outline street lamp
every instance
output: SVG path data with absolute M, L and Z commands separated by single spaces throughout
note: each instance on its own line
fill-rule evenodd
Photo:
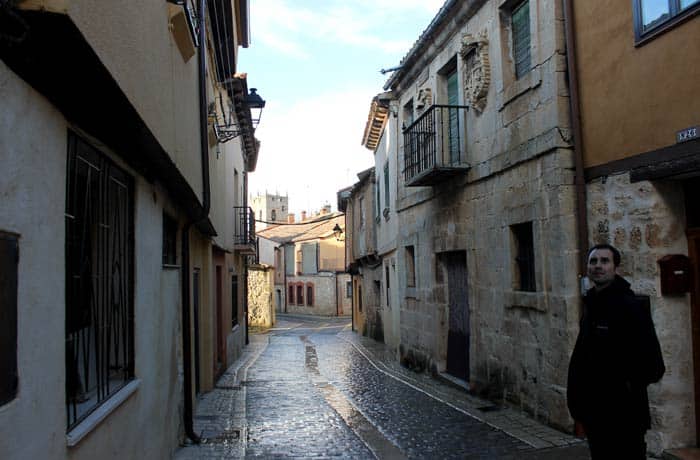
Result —
M 266 103 L 257 92 L 257 88 L 250 88 L 250 92 L 246 98 L 245 101 L 249 108 L 251 112 L 251 118 L 253 129 L 257 128 L 261 118 L 262 110 L 265 106 Z
M 337 241 L 341 241 L 342 236 L 343 232 L 342 228 L 340 227 L 338 223 L 337 222 L 333 229 L 333 232 Z

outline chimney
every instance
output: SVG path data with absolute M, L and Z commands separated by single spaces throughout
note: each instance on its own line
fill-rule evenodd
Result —
M 306 216 L 307 214 L 305 210 L 302 210 L 301 213 L 301 221 L 305 221 L 306 220 Z
M 287 223 L 291 224 L 295 223 L 295 214 L 293 213 L 289 213 L 287 217 Z

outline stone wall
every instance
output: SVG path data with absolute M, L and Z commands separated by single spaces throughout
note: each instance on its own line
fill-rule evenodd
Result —
M 271 269 L 265 268 L 250 267 L 248 273 L 248 323 L 250 326 L 267 328 L 272 327 L 275 321 L 275 311 L 273 303 L 273 273 Z
M 692 338 L 689 296 L 661 296 L 659 285 L 658 259 L 667 254 L 687 254 L 687 240 L 685 234 L 685 210 L 683 191 L 679 181 L 630 183 L 628 173 L 593 180 L 587 187 L 588 217 L 589 234 L 592 243 L 611 243 L 621 251 L 622 259 L 619 274 L 627 279 L 636 293 L 650 297 L 652 315 L 662 349 L 667 372 L 660 382 L 649 387 L 649 393 L 652 416 L 652 429 L 646 437 L 651 451 L 658 453 L 666 446 L 695 445 L 695 429 L 692 354 Z
M 287 289 L 290 284 L 295 285 L 303 282 L 304 288 L 304 305 L 293 304 L 288 302 L 287 307 L 287 313 L 295 313 L 330 316 L 336 316 L 338 311 L 338 299 L 336 296 L 336 275 L 333 273 L 324 273 L 318 275 L 296 276 L 287 276 Z M 314 297 L 313 306 L 308 306 L 306 296 L 306 285 L 311 282 L 314 286 Z

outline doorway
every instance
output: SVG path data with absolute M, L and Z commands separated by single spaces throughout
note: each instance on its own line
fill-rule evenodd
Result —
M 692 271 L 691 302 L 692 342 L 694 379 L 696 434 L 696 444 L 700 446 L 700 204 L 696 198 L 700 192 L 700 177 L 688 180 L 684 184 L 684 189 L 686 214 L 688 247 L 688 255 L 691 261 Z
M 467 278 L 466 251 L 455 251 L 441 254 L 439 256 L 445 271 L 448 309 L 448 334 L 446 371 L 451 375 L 467 382 L 469 381 L 469 347 L 470 335 Z
M 225 355 L 223 314 L 223 304 L 222 300 L 223 292 L 222 265 L 216 265 L 216 316 L 217 320 L 216 325 L 216 359 L 214 371 L 214 375 L 217 377 L 223 373 L 224 367 Z

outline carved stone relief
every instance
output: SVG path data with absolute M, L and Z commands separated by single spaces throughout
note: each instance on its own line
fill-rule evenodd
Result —
M 482 113 L 487 101 L 487 96 L 491 78 L 490 64 L 488 53 L 488 41 L 486 37 L 486 33 L 482 32 L 481 34 L 475 35 L 468 34 L 463 36 L 460 54 L 465 67 L 464 71 L 465 79 L 464 85 L 465 91 L 465 99 L 469 106 Z
M 417 98 L 416 109 L 423 109 L 432 105 L 432 89 L 425 87 L 420 89 L 419 89 Z

